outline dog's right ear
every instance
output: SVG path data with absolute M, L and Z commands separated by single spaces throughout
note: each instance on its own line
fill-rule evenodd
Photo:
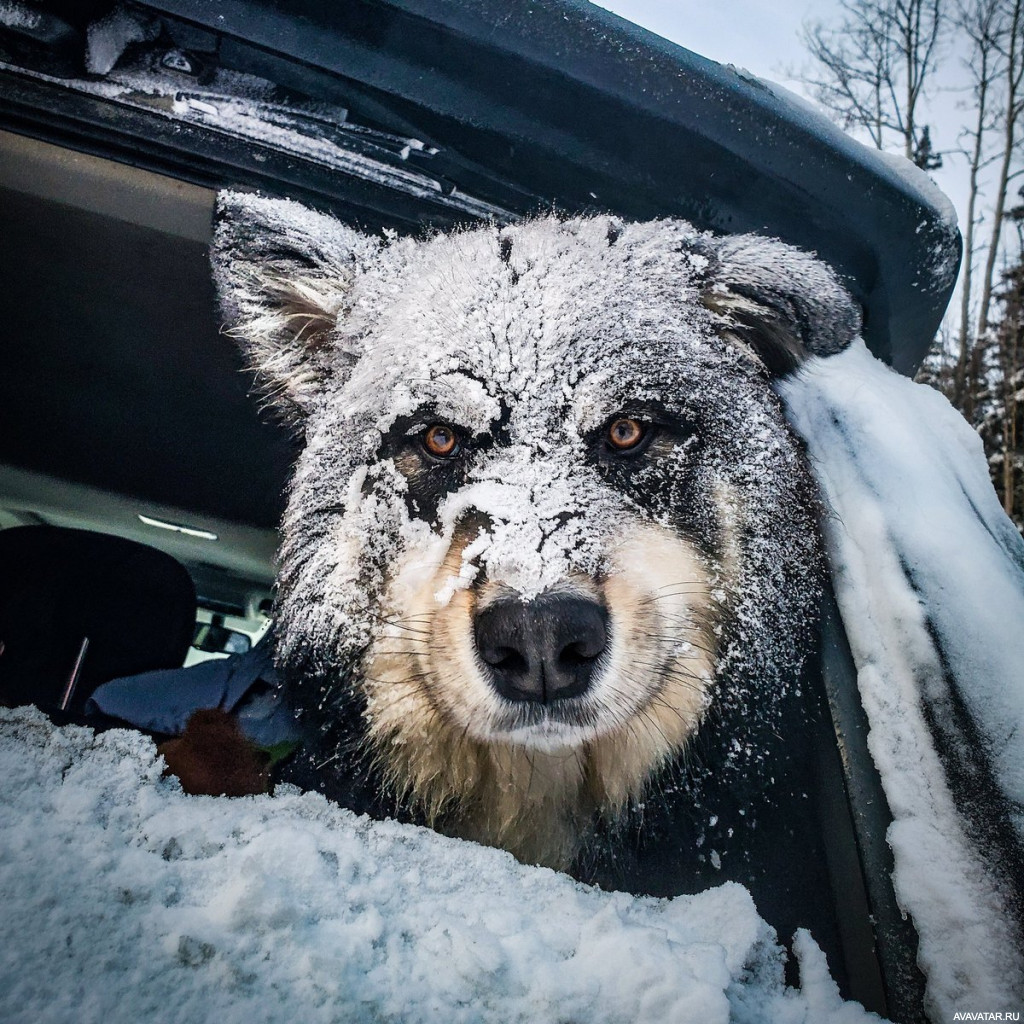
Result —
M 356 276 L 379 256 L 383 242 L 360 234 L 332 218 L 294 202 L 229 191 L 219 194 L 212 252 L 214 278 L 228 334 L 239 339 L 250 365 L 273 404 L 300 419 L 328 378 L 347 375 L 359 355 L 357 339 L 342 336 L 338 329 Z

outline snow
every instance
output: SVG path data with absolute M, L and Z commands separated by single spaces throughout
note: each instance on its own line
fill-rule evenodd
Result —
M 957 228 L 958 220 L 956 209 L 949 197 L 933 180 L 930 176 L 902 154 L 876 150 L 870 150 L 874 158 L 887 166 L 892 173 L 901 181 L 908 190 L 914 189 L 921 195 L 925 205 L 931 206 L 951 232 Z
M 804 931 L 794 938 L 803 987 L 789 990 L 782 983 L 782 952 L 742 886 L 727 884 L 693 897 L 659 900 L 590 889 L 547 869 L 524 867 L 509 855 L 392 822 L 374 822 L 287 787 L 275 797 L 230 799 L 184 796 L 175 781 L 161 778 L 162 763 L 147 737 L 120 729 L 98 735 L 79 727 L 56 728 L 35 709 L 0 710 L 0 774 L 3 778 L 0 883 L 8 939 L 0 951 L 0 1017 L 11 1024 L 105 1021 L 333 1022 L 378 1020 L 428 1022 L 565 1020 L 785 1024 L 847 1024 L 879 1018 L 840 998 L 818 947 Z
M 40 13 L 12 0 L 0 0 L 0 24 L 16 29 L 22 28 L 32 30 L 38 28 L 43 18 Z
M 870 150 L 875 160 L 890 171 L 897 180 L 898 185 L 908 192 L 916 191 L 925 205 L 929 206 L 936 212 L 940 227 L 931 245 L 930 259 L 919 267 L 917 271 L 926 273 L 928 278 L 923 281 L 919 275 L 914 283 L 916 287 L 942 292 L 954 284 L 960 265 L 960 248 L 958 242 L 958 216 L 951 200 L 930 176 L 901 154 L 875 150 Z M 922 220 L 916 231 L 921 232 L 928 224 Z
M 919 962 L 927 977 L 927 1002 L 937 1020 L 967 1006 L 1011 1005 L 1024 989 L 1024 974 L 998 850 L 1020 846 L 1024 821 L 1024 633 L 1024 544 L 1000 506 L 990 483 L 980 440 L 942 396 L 887 369 L 858 341 L 840 356 L 814 361 L 781 388 L 792 422 L 807 441 L 814 470 L 833 512 L 824 522 L 837 597 L 857 667 L 860 693 L 870 726 L 869 743 L 894 819 L 887 836 L 895 856 L 894 884 L 900 904 L 912 916 L 920 934 Z M 976 787 L 957 790 L 956 771 L 979 757 L 981 770 L 990 770 L 998 793 L 991 798 Z M 986 834 L 1001 804 L 1008 809 L 1003 837 Z M 937 751 L 949 747 L 953 775 Z M 957 711 L 962 701 L 968 723 Z
M 273 149 L 305 157 L 344 173 L 387 185 L 420 198 L 442 199 L 442 186 L 438 180 L 416 171 L 412 163 L 406 168 L 387 164 L 359 151 L 359 144 L 373 143 L 373 135 L 364 129 L 361 137 L 357 126 L 349 127 L 348 134 L 351 148 L 346 147 L 344 125 L 348 111 L 338 108 L 308 115 L 304 108 L 289 108 L 278 104 L 256 100 L 249 96 L 235 96 L 214 91 L 198 92 L 194 89 L 190 92 L 175 91 L 172 112 L 181 120 L 194 122 L 235 137 L 259 142 Z M 484 218 L 505 216 L 505 211 L 460 193 L 447 199 L 469 215 Z M 401 159 L 407 159 L 410 151 L 425 148 L 419 139 L 402 139 Z
M 108 16 L 89 24 L 87 32 L 86 68 L 91 74 L 104 75 L 111 71 L 130 43 L 151 42 L 159 35 L 159 22 L 131 12 L 119 5 Z

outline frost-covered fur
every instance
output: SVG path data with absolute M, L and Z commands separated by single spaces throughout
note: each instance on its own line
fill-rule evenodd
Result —
M 351 772 L 367 757 L 372 784 L 446 831 L 509 849 L 524 860 L 566 867 L 600 821 L 615 821 L 695 741 L 721 756 L 693 760 L 688 785 L 755 774 L 767 755 L 764 738 L 778 732 L 782 697 L 798 674 L 815 613 L 819 560 L 813 493 L 799 447 L 787 428 L 769 381 L 811 352 L 826 354 L 843 348 L 858 330 L 857 312 L 830 270 L 809 255 L 761 237 L 717 239 L 676 220 L 623 226 L 607 218 L 535 220 L 511 227 L 484 227 L 423 240 L 370 238 L 290 202 L 229 193 L 221 197 L 214 266 L 224 309 L 268 391 L 305 434 L 283 527 L 277 633 L 278 662 L 318 740 L 324 771 Z M 556 596 L 585 599 L 607 610 L 607 640 L 587 691 L 562 700 L 510 701 L 498 691 L 481 656 L 473 622 L 491 603 Z M 643 426 L 644 443 L 626 454 L 609 445 L 609 425 L 624 417 Z M 431 457 L 423 437 L 437 423 L 459 438 L 454 457 Z

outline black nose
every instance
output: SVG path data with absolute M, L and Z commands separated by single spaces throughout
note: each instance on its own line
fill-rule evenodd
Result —
M 596 663 L 607 644 L 607 611 L 595 601 L 566 595 L 542 595 L 526 603 L 514 598 L 500 599 L 477 614 L 475 622 L 475 639 L 480 656 L 488 668 L 492 684 L 500 694 L 510 700 L 547 703 L 581 695 L 589 687 Z

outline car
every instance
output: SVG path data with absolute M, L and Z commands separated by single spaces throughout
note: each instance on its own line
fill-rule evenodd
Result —
M 272 608 L 276 532 L 295 442 L 285 425 L 259 413 L 237 346 L 222 334 L 208 263 L 216 189 L 229 186 L 297 199 L 368 232 L 420 233 L 481 221 L 510 222 L 539 211 L 606 212 L 628 220 L 679 216 L 716 233 L 758 232 L 813 250 L 834 267 L 861 306 L 869 350 L 901 373 L 912 374 L 927 350 L 951 294 L 959 259 L 959 233 L 927 179 L 861 147 L 785 92 L 659 39 L 595 7 L 566 0 L 537 5 L 521 0 L 381 0 L 211 3 L 200 0 L 65 3 L 11 0 L 0 6 L 0 268 L 4 356 L 0 387 L 0 528 L 48 526 L 113 535 L 159 550 L 187 568 L 203 624 L 259 638 Z M 829 596 L 810 685 L 824 710 L 815 735 L 815 806 L 836 933 L 828 951 L 843 994 L 896 1021 L 924 1020 L 924 980 L 916 965 L 917 934 L 895 898 L 887 830 L 893 818 L 866 740 L 869 730 L 841 617 Z M 63 684 L 36 698 L 58 721 L 76 717 L 99 677 L 65 700 Z M 98 602 L 95 612 L 142 639 L 161 628 Z M 102 578 L 114 557 L 104 549 L 88 572 Z M 82 650 L 64 656 L 69 672 Z

